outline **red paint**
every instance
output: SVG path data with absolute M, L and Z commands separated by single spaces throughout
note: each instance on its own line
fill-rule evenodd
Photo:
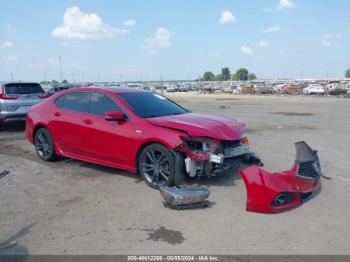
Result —
M 246 128 L 245 124 L 241 122 L 227 117 L 221 116 L 200 114 L 196 113 L 189 113 L 187 114 L 170 116 L 166 117 L 153 118 L 148 120 L 151 123 L 155 125 L 165 127 L 183 130 L 190 136 L 208 137 L 220 140 L 237 140 L 242 138 L 242 134 L 246 132 Z
M 301 178 L 297 176 L 298 168 L 298 164 L 296 161 L 290 170 L 281 172 L 270 173 L 259 167 L 255 166 L 248 167 L 240 172 L 245 184 L 247 192 L 247 198 L 246 209 L 250 211 L 266 213 L 274 213 L 279 212 L 301 205 L 302 201 L 301 195 L 304 193 L 308 193 L 315 192 L 320 186 L 320 180 L 312 180 Z M 293 201 L 290 202 L 284 205 L 278 206 L 273 205 L 273 201 L 281 192 L 289 192 L 293 194 Z
M 139 118 L 124 101 L 118 96 L 118 92 L 147 92 L 142 90 L 133 90 L 117 89 L 112 91 L 99 88 L 75 88 L 60 92 L 48 98 L 41 103 L 32 107 L 27 115 L 26 135 L 29 141 L 33 144 L 33 134 L 35 129 L 40 126 L 48 128 L 55 142 L 55 154 L 94 163 L 128 170 L 130 172 L 136 172 L 137 155 L 141 148 L 148 143 L 161 143 L 171 150 L 183 144 L 181 137 L 188 135 L 195 136 L 203 136 L 223 140 L 232 140 L 241 139 L 246 129 L 245 125 L 238 121 L 225 117 L 205 115 L 191 113 L 187 114 L 149 119 Z M 104 93 L 116 101 L 128 117 L 127 121 L 107 121 L 104 116 L 99 116 L 69 111 L 59 108 L 53 102 L 60 96 L 75 91 L 91 91 Z M 196 156 L 201 159 L 208 156 Z

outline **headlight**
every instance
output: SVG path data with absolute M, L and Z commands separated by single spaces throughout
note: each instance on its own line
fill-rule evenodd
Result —
M 181 137 L 185 144 L 190 150 L 195 151 L 204 151 L 204 152 L 208 151 L 211 147 L 211 145 L 216 144 L 215 142 L 216 140 L 204 137 Z

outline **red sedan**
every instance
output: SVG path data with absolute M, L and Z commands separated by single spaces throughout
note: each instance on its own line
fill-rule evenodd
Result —
M 34 144 L 38 155 L 42 160 L 52 161 L 58 156 L 63 156 L 103 165 L 127 170 L 133 173 L 139 172 L 150 187 L 157 188 L 160 184 L 169 185 L 180 184 L 186 175 L 191 177 L 206 176 L 214 176 L 238 168 L 242 161 L 260 162 L 248 149 L 248 141 L 243 135 L 246 130 L 245 123 L 226 117 L 192 113 L 164 96 L 143 90 L 127 89 L 73 88 L 56 94 L 39 104 L 31 108 L 27 115 L 26 124 L 26 135 L 30 142 Z

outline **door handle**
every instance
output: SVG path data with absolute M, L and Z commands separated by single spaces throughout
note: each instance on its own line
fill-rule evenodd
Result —
M 55 111 L 54 116 L 59 117 L 62 115 L 58 112 L 56 112 Z
M 89 125 L 93 123 L 91 119 L 83 119 L 82 121 L 85 123 Z

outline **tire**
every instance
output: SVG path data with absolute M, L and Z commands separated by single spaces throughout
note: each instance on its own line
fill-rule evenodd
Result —
M 143 179 L 147 185 L 155 189 L 158 189 L 160 185 L 170 186 L 174 185 L 176 173 L 175 162 L 175 158 L 173 153 L 164 146 L 160 144 L 151 144 L 144 148 L 140 155 L 138 162 L 138 170 Z
M 34 143 L 37 154 L 39 158 L 45 161 L 51 162 L 55 160 L 56 158 L 54 150 L 54 142 L 52 136 L 47 128 L 40 128 L 35 132 L 34 137 Z

